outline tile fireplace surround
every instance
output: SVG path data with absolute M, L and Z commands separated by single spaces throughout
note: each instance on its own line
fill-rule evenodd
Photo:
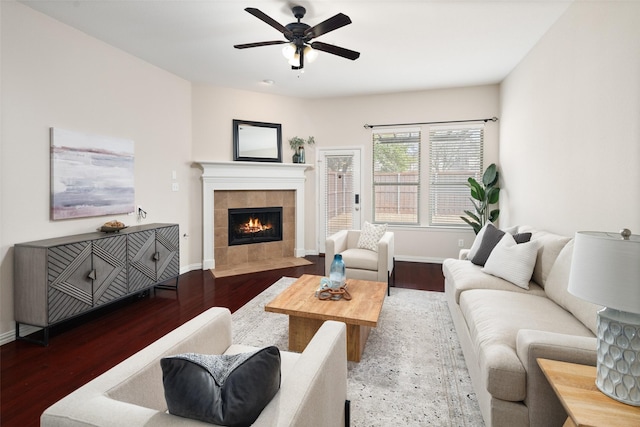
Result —
M 212 269 L 216 268 L 215 252 L 214 248 L 220 246 L 218 242 L 214 242 L 215 204 L 215 194 L 219 191 L 249 191 L 292 190 L 295 194 L 295 237 L 293 241 L 293 256 L 300 257 L 305 256 L 304 239 L 304 195 L 305 171 L 312 166 L 305 164 L 271 163 L 250 162 L 197 162 L 196 164 L 202 169 L 203 195 L 203 252 L 202 269 Z M 225 234 L 217 238 L 226 239 Z

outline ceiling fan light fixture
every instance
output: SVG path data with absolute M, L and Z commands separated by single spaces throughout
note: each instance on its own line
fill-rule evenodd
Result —
M 294 43 L 290 43 L 288 44 L 287 44 L 283 47 L 282 52 L 283 56 L 288 60 L 292 60 L 296 55 L 297 49 L 296 45 Z
M 300 55 L 296 53 L 292 58 L 288 60 L 289 65 L 290 65 L 293 67 L 300 67 Z
M 277 40 L 234 45 L 235 48 L 240 49 L 285 44 L 282 53 L 294 70 L 303 70 L 305 59 L 309 62 L 313 62 L 317 56 L 317 52 L 321 51 L 349 59 L 354 60 L 360 56 L 359 52 L 316 41 L 311 43 L 311 40 L 352 23 L 351 19 L 343 13 L 339 13 L 313 27 L 301 21 L 307 11 L 301 6 L 293 6 L 292 11 L 297 20 L 284 26 L 256 8 L 244 8 L 247 12 L 269 25 L 284 35 L 287 41 Z M 310 47 L 312 43 L 316 48 Z
M 315 61 L 318 56 L 318 51 L 314 49 L 310 46 L 306 46 L 304 49 L 304 54 L 305 60 L 309 63 L 311 63 Z

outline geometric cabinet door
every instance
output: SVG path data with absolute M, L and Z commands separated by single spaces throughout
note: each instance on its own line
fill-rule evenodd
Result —
M 48 261 L 47 265 L 48 279 L 49 323 L 68 318 L 76 314 L 83 313 L 89 309 L 126 295 L 126 236 L 115 236 L 107 238 L 51 247 L 48 251 Z
M 147 230 L 128 234 L 129 244 L 128 252 L 129 272 L 129 292 L 134 292 L 140 289 L 144 289 L 154 284 L 179 275 L 179 227 L 175 225 L 167 227 L 162 227 L 152 230 Z
M 116 236 L 93 241 L 93 255 L 92 259 L 93 265 L 93 299 L 94 307 L 101 305 L 120 298 L 127 294 L 127 281 L 126 236 Z
M 174 278 L 178 276 L 180 267 L 179 252 L 179 225 L 165 227 L 156 229 L 156 249 L 158 254 L 156 266 L 157 282 L 162 282 L 168 279 Z

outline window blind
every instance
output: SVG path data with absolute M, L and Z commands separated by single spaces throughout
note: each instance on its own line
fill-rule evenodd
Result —
M 434 126 L 430 128 L 429 139 L 429 150 L 430 162 L 429 181 L 430 185 L 429 224 L 435 226 L 461 226 L 466 225 L 459 216 L 464 216 L 464 210 L 474 210 L 467 184 L 468 177 L 473 177 L 477 180 L 481 180 L 483 169 L 483 146 L 484 124 L 475 124 L 468 126 L 460 126 L 452 127 Z
M 419 224 L 420 173 L 420 149 L 421 131 L 417 129 L 401 129 L 399 130 L 382 130 L 373 132 L 373 184 L 374 222 L 382 222 L 398 224 Z

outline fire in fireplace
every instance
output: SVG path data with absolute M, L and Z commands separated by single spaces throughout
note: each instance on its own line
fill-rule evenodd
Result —
M 228 209 L 228 225 L 229 246 L 266 242 L 282 240 L 282 207 L 264 207 L 260 208 L 250 208 Z

